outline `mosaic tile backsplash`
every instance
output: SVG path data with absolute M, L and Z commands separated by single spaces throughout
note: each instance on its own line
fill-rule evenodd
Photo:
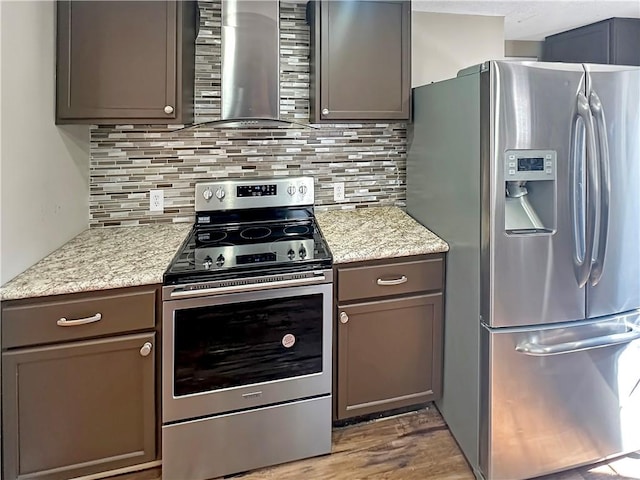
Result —
M 270 129 L 223 129 L 208 124 L 184 129 L 176 125 L 130 126 L 94 126 L 91 130 L 90 197 L 90 227 L 171 222 L 192 222 L 194 215 L 194 185 L 198 182 L 228 177 L 314 176 L 316 183 L 315 203 L 318 210 L 383 205 L 405 206 L 406 196 L 406 123 L 387 124 L 354 124 L 316 125 L 316 129 L 298 127 Z M 305 124 L 309 123 L 309 31 L 305 17 L 306 0 L 280 2 L 280 118 Z M 201 23 L 196 45 L 195 98 L 195 123 L 217 120 L 220 114 L 221 42 L 220 0 L 212 1 L 200 0 Z M 150 189 L 164 189 L 164 213 L 149 212 L 149 193 Z M 333 202 L 333 182 L 345 182 L 345 201 Z

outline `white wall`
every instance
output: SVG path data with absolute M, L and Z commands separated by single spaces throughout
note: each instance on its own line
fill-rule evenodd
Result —
M 460 69 L 489 60 L 504 58 L 504 17 L 431 13 L 412 11 L 412 86 L 417 86 L 454 77 Z
M 505 43 L 505 58 L 508 58 L 520 60 L 530 60 L 535 61 L 541 57 L 542 55 L 543 46 L 544 42 L 538 41 L 506 40 Z
M 55 1 L 10 1 L 0 0 L 0 280 L 0 285 L 5 283 L 88 227 L 89 171 L 89 126 L 72 126 L 56 127 L 55 122 Z

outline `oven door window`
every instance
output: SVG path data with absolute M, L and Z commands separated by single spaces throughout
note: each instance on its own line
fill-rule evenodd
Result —
M 323 294 L 308 295 L 193 308 L 175 311 L 174 326 L 174 396 L 180 396 L 322 372 L 322 350 Z

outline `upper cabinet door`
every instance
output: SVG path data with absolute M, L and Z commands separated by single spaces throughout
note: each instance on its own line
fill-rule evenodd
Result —
M 311 121 L 328 121 L 409 120 L 410 111 L 410 1 L 351 1 L 323 0 L 310 5 L 311 43 Z
M 196 18 L 195 11 L 196 5 L 192 2 L 168 1 L 58 1 L 57 7 L 57 123 L 93 123 L 97 124 L 130 123 L 187 123 L 193 119 L 193 86 Z

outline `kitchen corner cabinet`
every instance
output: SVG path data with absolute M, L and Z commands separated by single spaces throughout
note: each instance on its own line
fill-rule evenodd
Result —
M 56 123 L 126 124 L 173 123 L 190 123 L 193 118 L 193 105 L 197 3 L 190 1 L 79 1 L 59 0 L 57 4 Z
M 156 288 L 133 288 L 118 290 L 2 302 L 2 371 L 3 479 L 61 480 L 103 472 L 157 460 L 156 353 L 156 335 L 155 330 L 158 294 Z
M 307 3 L 307 19 L 310 26 L 310 122 L 332 121 L 407 121 L 410 116 L 410 68 L 411 10 L 409 1 L 387 0 L 320 0 Z
M 334 419 L 339 420 L 420 404 L 437 399 L 441 394 L 442 370 L 442 330 L 443 314 L 444 256 L 440 254 L 405 258 L 401 260 L 386 260 L 337 265 L 336 290 L 337 302 L 335 336 L 337 346 L 334 372 L 335 404 Z
M 633 65 L 640 66 L 640 19 L 628 18 L 613 18 L 546 37 L 544 42 L 542 60 L 552 62 L 597 63 L 602 64 Z

